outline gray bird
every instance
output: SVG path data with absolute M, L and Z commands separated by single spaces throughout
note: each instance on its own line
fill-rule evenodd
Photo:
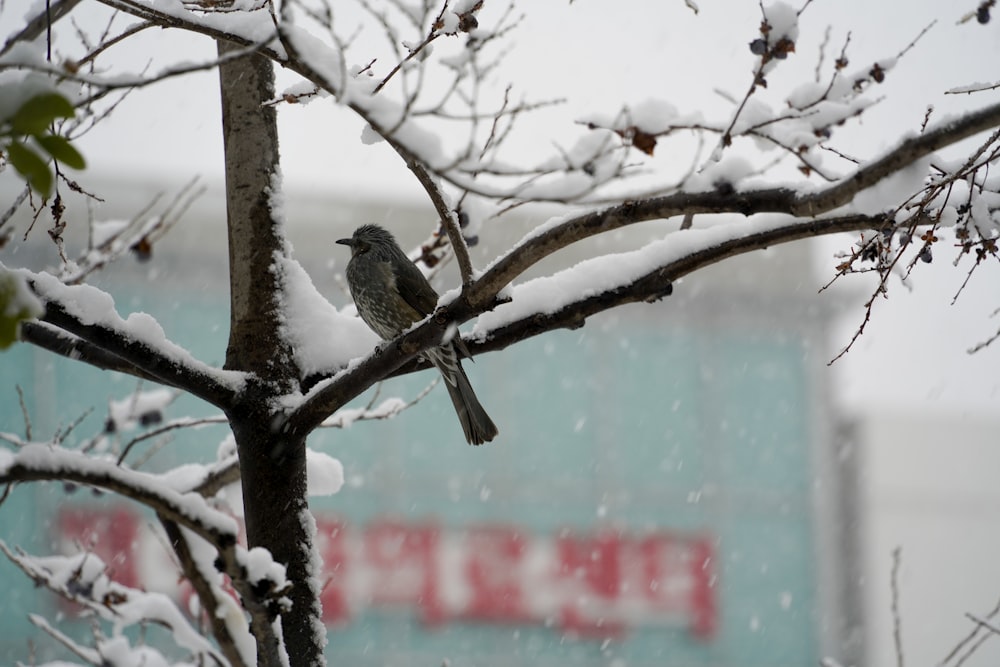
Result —
M 346 270 L 347 281 L 360 316 L 372 330 L 385 340 L 391 340 L 435 310 L 439 297 L 426 278 L 409 259 L 388 231 L 376 225 L 368 224 L 357 228 L 351 238 L 340 239 L 335 242 L 351 247 L 351 257 Z M 441 373 L 468 442 L 476 446 L 490 441 L 498 434 L 498 429 L 479 402 L 459 360 L 458 352 L 469 353 L 460 337 L 456 335 L 453 340 L 422 353 Z

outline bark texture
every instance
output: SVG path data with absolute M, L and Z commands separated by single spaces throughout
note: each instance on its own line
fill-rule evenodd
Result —
M 281 309 L 284 288 L 280 272 L 275 270 L 275 260 L 287 252 L 281 223 L 272 207 L 279 161 L 275 108 L 261 104 L 274 96 L 273 64 L 266 57 L 254 55 L 225 62 L 219 67 L 225 154 L 231 302 L 231 326 L 225 368 L 253 373 L 241 396 L 226 410 L 237 444 L 240 462 L 248 546 L 268 548 L 276 561 L 286 565 L 291 607 L 271 610 L 281 622 L 281 634 L 292 666 L 323 665 L 323 634 L 317 629 L 320 609 L 317 591 L 310 586 L 313 540 L 304 518 L 307 507 L 304 435 L 290 435 L 278 427 L 282 420 L 275 399 L 294 386 L 298 376 L 287 340 L 282 336 Z M 278 639 L 271 632 L 256 632 L 259 665 L 280 666 Z M 236 48 L 220 42 L 220 56 Z

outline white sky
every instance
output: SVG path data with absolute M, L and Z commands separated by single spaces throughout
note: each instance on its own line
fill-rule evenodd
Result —
M 568 104 L 540 115 L 520 145 L 527 159 L 556 140 L 568 145 L 577 129 L 571 121 L 591 112 L 614 113 L 622 103 L 636 103 L 652 96 L 667 99 L 682 110 L 698 110 L 708 115 L 724 113 L 725 103 L 716 88 L 739 98 L 749 84 L 752 60 L 748 49 L 761 15 L 754 0 L 699 0 L 701 14 L 694 15 L 681 0 L 633 1 L 522 2 L 526 17 L 497 86 L 510 82 L 533 98 L 567 97 Z M 852 352 L 833 367 L 835 398 L 852 413 L 872 414 L 904 408 L 920 414 L 995 415 L 1000 395 L 1000 345 L 971 357 L 965 350 L 1000 329 L 1000 316 L 989 318 L 1000 302 L 995 286 L 1000 278 L 996 263 L 981 268 L 955 306 L 949 305 L 966 272 L 949 265 L 953 255 L 943 243 L 933 264 L 916 268 L 912 293 L 894 282 L 890 299 L 877 303 L 872 322 Z M 846 151 L 865 157 L 892 143 L 900 132 L 918 130 L 927 105 L 935 104 L 936 117 L 997 102 L 997 91 L 970 96 L 943 96 L 943 90 L 965 84 L 1000 80 L 1000 14 L 988 25 L 956 25 L 957 18 L 977 5 L 977 0 L 944 3 L 937 0 L 815 0 L 803 16 L 797 52 L 769 78 L 770 91 L 785 90 L 812 74 L 825 28 L 831 26 L 827 68 L 850 30 L 852 66 L 895 55 L 935 18 L 939 22 L 889 74 L 882 88 L 884 103 L 838 133 Z M 216 79 L 211 73 L 171 81 L 136 93 L 116 111 L 114 119 L 79 142 L 95 173 L 149 174 L 177 181 L 196 173 L 218 180 L 222 163 Z M 360 144 L 361 123 L 328 99 L 302 107 L 283 107 L 280 114 L 283 167 L 288 193 L 304 190 L 416 198 L 421 194 L 403 164 L 383 147 Z M 155 30 L 118 49 L 117 57 L 137 68 L 153 57 L 152 72 L 169 63 L 162 53 L 192 61 L 211 58 L 215 49 L 208 39 Z M 831 275 L 834 250 L 848 246 L 850 238 L 835 238 L 820 244 L 817 287 Z M 864 314 L 859 304 L 846 309 L 832 338 L 834 344 L 845 344 Z M 0 18 L 5 24 L 22 14 L 18 2 L 8 1 Z M 846 284 L 863 296 L 870 290 L 870 282 L 858 278 Z M 968 610 L 983 610 L 985 599 L 968 600 Z M 998 590 L 995 579 L 983 584 L 992 599 Z M 938 661 L 943 655 L 916 652 L 913 656 Z M 657 161 L 675 160 L 669 151 L 658 151 Z M 74 15 L 89 11 L 85 4 Z

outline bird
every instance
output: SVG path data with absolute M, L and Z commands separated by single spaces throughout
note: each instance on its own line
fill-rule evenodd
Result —
M 419 269 L 406 255 L 389 231 L 375 224 L 366 224 L 357 228 L 350 238 L 337 239 L 336 243 L 350 247 L 351 255 L 346 271 L 348 286 L 362 320 L 384 341 L 391 340 L 433 312 L 440 297 Z M 491 441 L 498 435 L 498 429 L 479 401 L 460 362 L 459 352 L 471 357 L 461 337 L 457 336 L 421 354 L 441 372 L 468 444 L 478 445 Z

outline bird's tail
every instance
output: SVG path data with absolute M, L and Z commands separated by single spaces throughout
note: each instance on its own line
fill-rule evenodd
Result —
M 498 433 L 498 429 L 480 403 L 453 348 L 449 347 L 434 350 L 441 353 L 432 355 L 432 360 L 442 373 L 449 394 L 469 445 L 478 445 L 491 441 Z

